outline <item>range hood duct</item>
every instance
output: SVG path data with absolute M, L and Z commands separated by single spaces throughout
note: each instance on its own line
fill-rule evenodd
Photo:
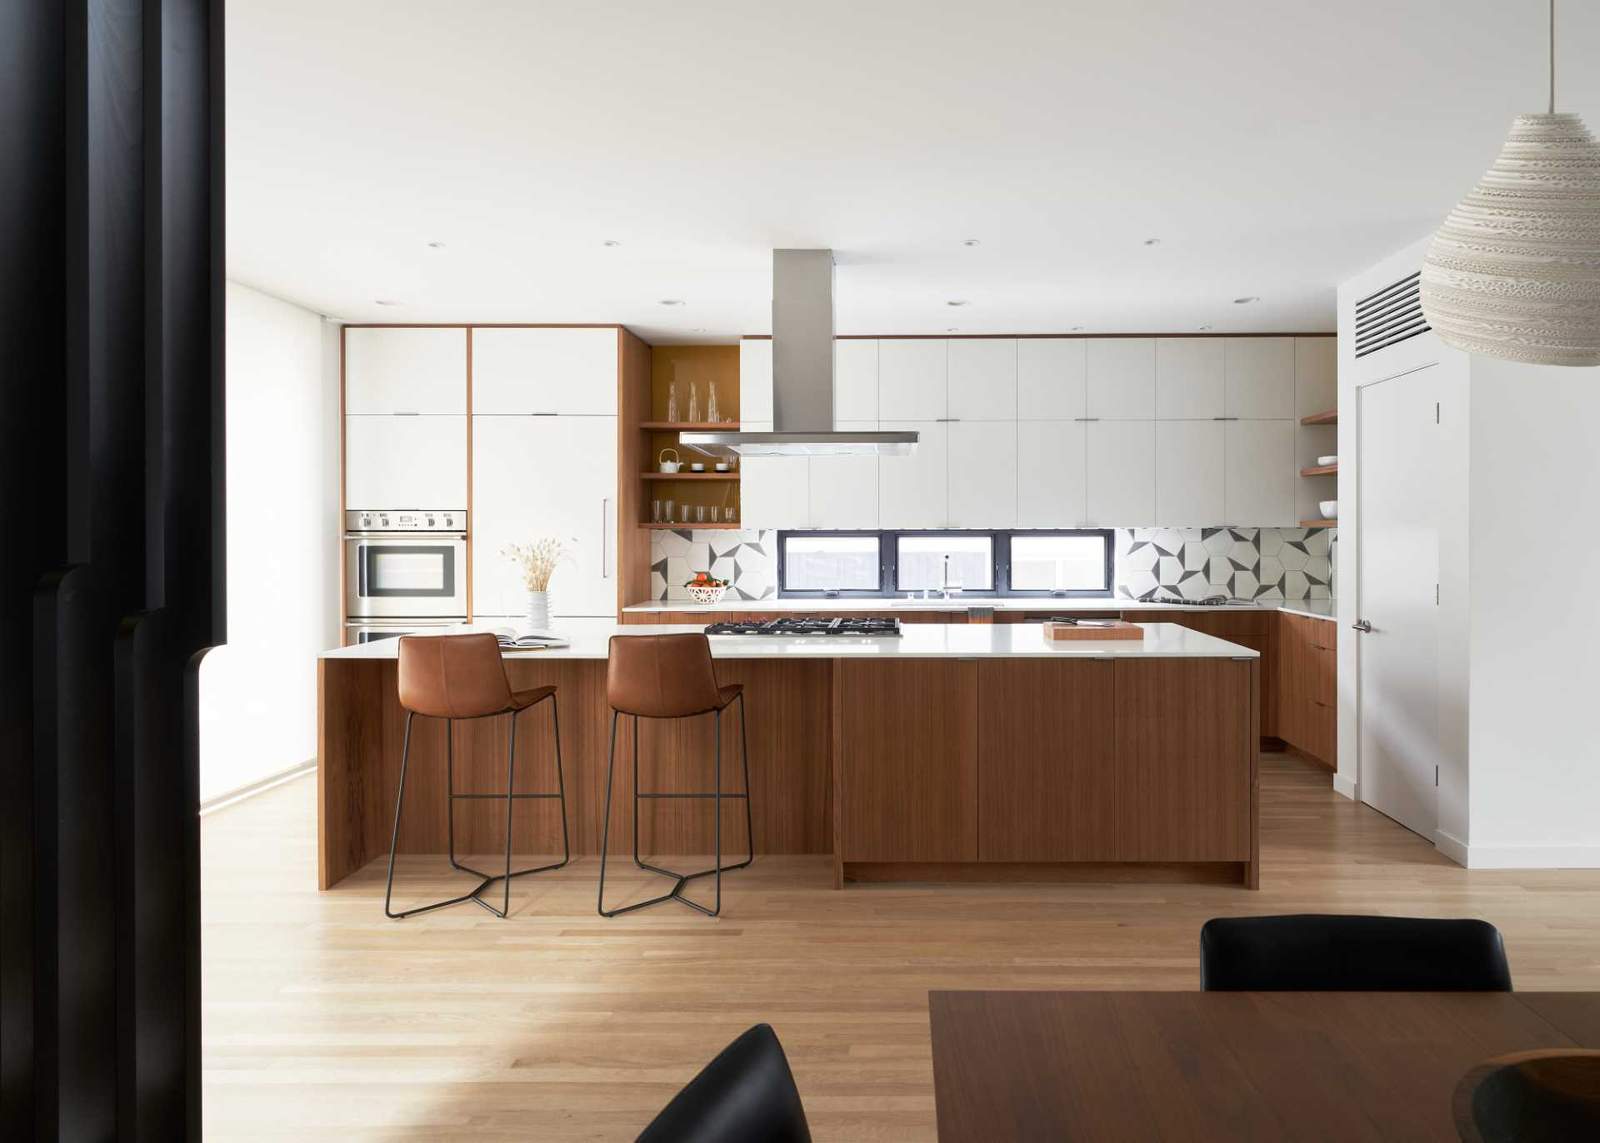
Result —
M 774 250 L 773 255 L 773 391 L 774 425 L 772 432 L 687 432 L 680 435 L 681 444 L 714 453 L 735 453 L 742 456 L 905 455 L 918 443 L 918 433 L 911 431 L 840 432 L 834 429 L 834 263 L 831 250 Z

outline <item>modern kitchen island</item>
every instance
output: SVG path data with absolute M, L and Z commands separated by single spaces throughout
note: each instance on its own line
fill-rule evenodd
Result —
M 1259 652 L 1171 623 L 1145 623 L 1143 640 L 1051 642 L 1040 624 L 908 624 L 892 639 L 711 637 L 720 682 L 745 684 L 755 853 L 831 854 L 836 880 L 1199 880 L 1258 886 Z M 325 652 L 319 663 L 319 882 L 325 890 L 388 852 L 405 716 L 396 699 L 396 643 L 384 641 Z M 557 685 L 572 853 L 599 853 L 610 718 L 604 681 L 609 637 L 701 630 L 696 627 L 572 622 L 569 648 L 504 653 L 513 688 Z M 640 720 L 640 787 L 655 792 L 712 788 L 712 718 L 675 723 Z M 444 724 L 416 719 L 399 851 L 444 854 L 446 847 Z M 655 854 L 711 853 L 713 817 L 706 802 L 656 800 L 641 802 L 640 851 Z M 455 724 L 456 789 L 477 792 L 503 791 L 507 764 L 504 718 Z M 555 790 L 549 717 L 542 709 L 521 716 L 517 738 L 517 791 Z M 501 802 L 460 803 L 455 823 L 457 853 L 494 853 L 504 845 Z M 518 802 L 514 849 L 523 854 L 560 853 L 560 824 L 554 800 Z M 619 730 L 611 838 L 614 852 L 627 850 L 631 837 L 633 727 L 625 717 Z M 723 720 L 724 791 L 740 790 L 737 717 Z M 744 807 L 733 799 L 722 804 L 725 853 L 744 852 Z

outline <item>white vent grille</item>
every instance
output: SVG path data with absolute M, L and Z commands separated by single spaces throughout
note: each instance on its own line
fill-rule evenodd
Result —
M 1430 327 L 1423 314 L 1420 301 L 1420 270 L 1376 291 L 1356 303 L 1355 328 L 1356 345 L 1354 357 L 1359 358 L 1429 331 Z

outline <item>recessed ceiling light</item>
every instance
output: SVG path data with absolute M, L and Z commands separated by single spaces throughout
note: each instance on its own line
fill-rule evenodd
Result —
M 1242 296 L 1233 299 L 1233 304 L 1240 305 L 1253 303 L 1260 300 L 1259 296 Z
M 945 332 L 950 333 L 958 332 L 959 327 L 946 327 Z
M 431 249 L 441 249 L 445 248 L 445 243 L 441 241 L 430 241 L 425 244 Z
M 980 240 L 973 238 L 969 238 L 962 240 L 962 245 L 968 247 L 975 247 L 980 245 Z
M 1213 326 L 1210 324 L 1203 324 L 1197 327 L 1199 331 L 1209 331 L 1213 329 Z
M 697 327 L 691 331 L 698 334 L 704 334 L 706 331 L 706 329 L 702 327 Z
M 383 299 L 375 299 L 375 304 L 388 307 L 398 306 L 403 304 L 397 300 Z
M 658 304 L 664 306 L 673 307 L 682 306 L 686 303 L 680 299 L 660 299 Z
M 964 307 L 970 303 L 964 299 L 950 299 L 945 304 L 950 307 Z
M 603 241 L 602 245 L 609 248 L 619 247 L 621 244 L 619 240 L 608 239 Z
M 1160 245 L 1162 240 L 1156 237 L 1148 238 L 1143 241 L 1143 245 L 1147 247 L 1152 247 Z
M 1084 330 L 1085 327 L 1081 325 L 1072 325 L 1069 330 L 1071 332 L 1078 332 Z

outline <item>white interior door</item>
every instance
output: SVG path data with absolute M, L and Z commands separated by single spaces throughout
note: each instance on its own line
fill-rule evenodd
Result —
M 1431 841 L 1437 825 L 1437 593 L 1438 573 L 1436 379 L 1433 366 L 1358 389 L 1359 442 L 1358 605 L 1359 621 L 1372 627 L 1359 633 L 1359 786 L 1362 800 Z

